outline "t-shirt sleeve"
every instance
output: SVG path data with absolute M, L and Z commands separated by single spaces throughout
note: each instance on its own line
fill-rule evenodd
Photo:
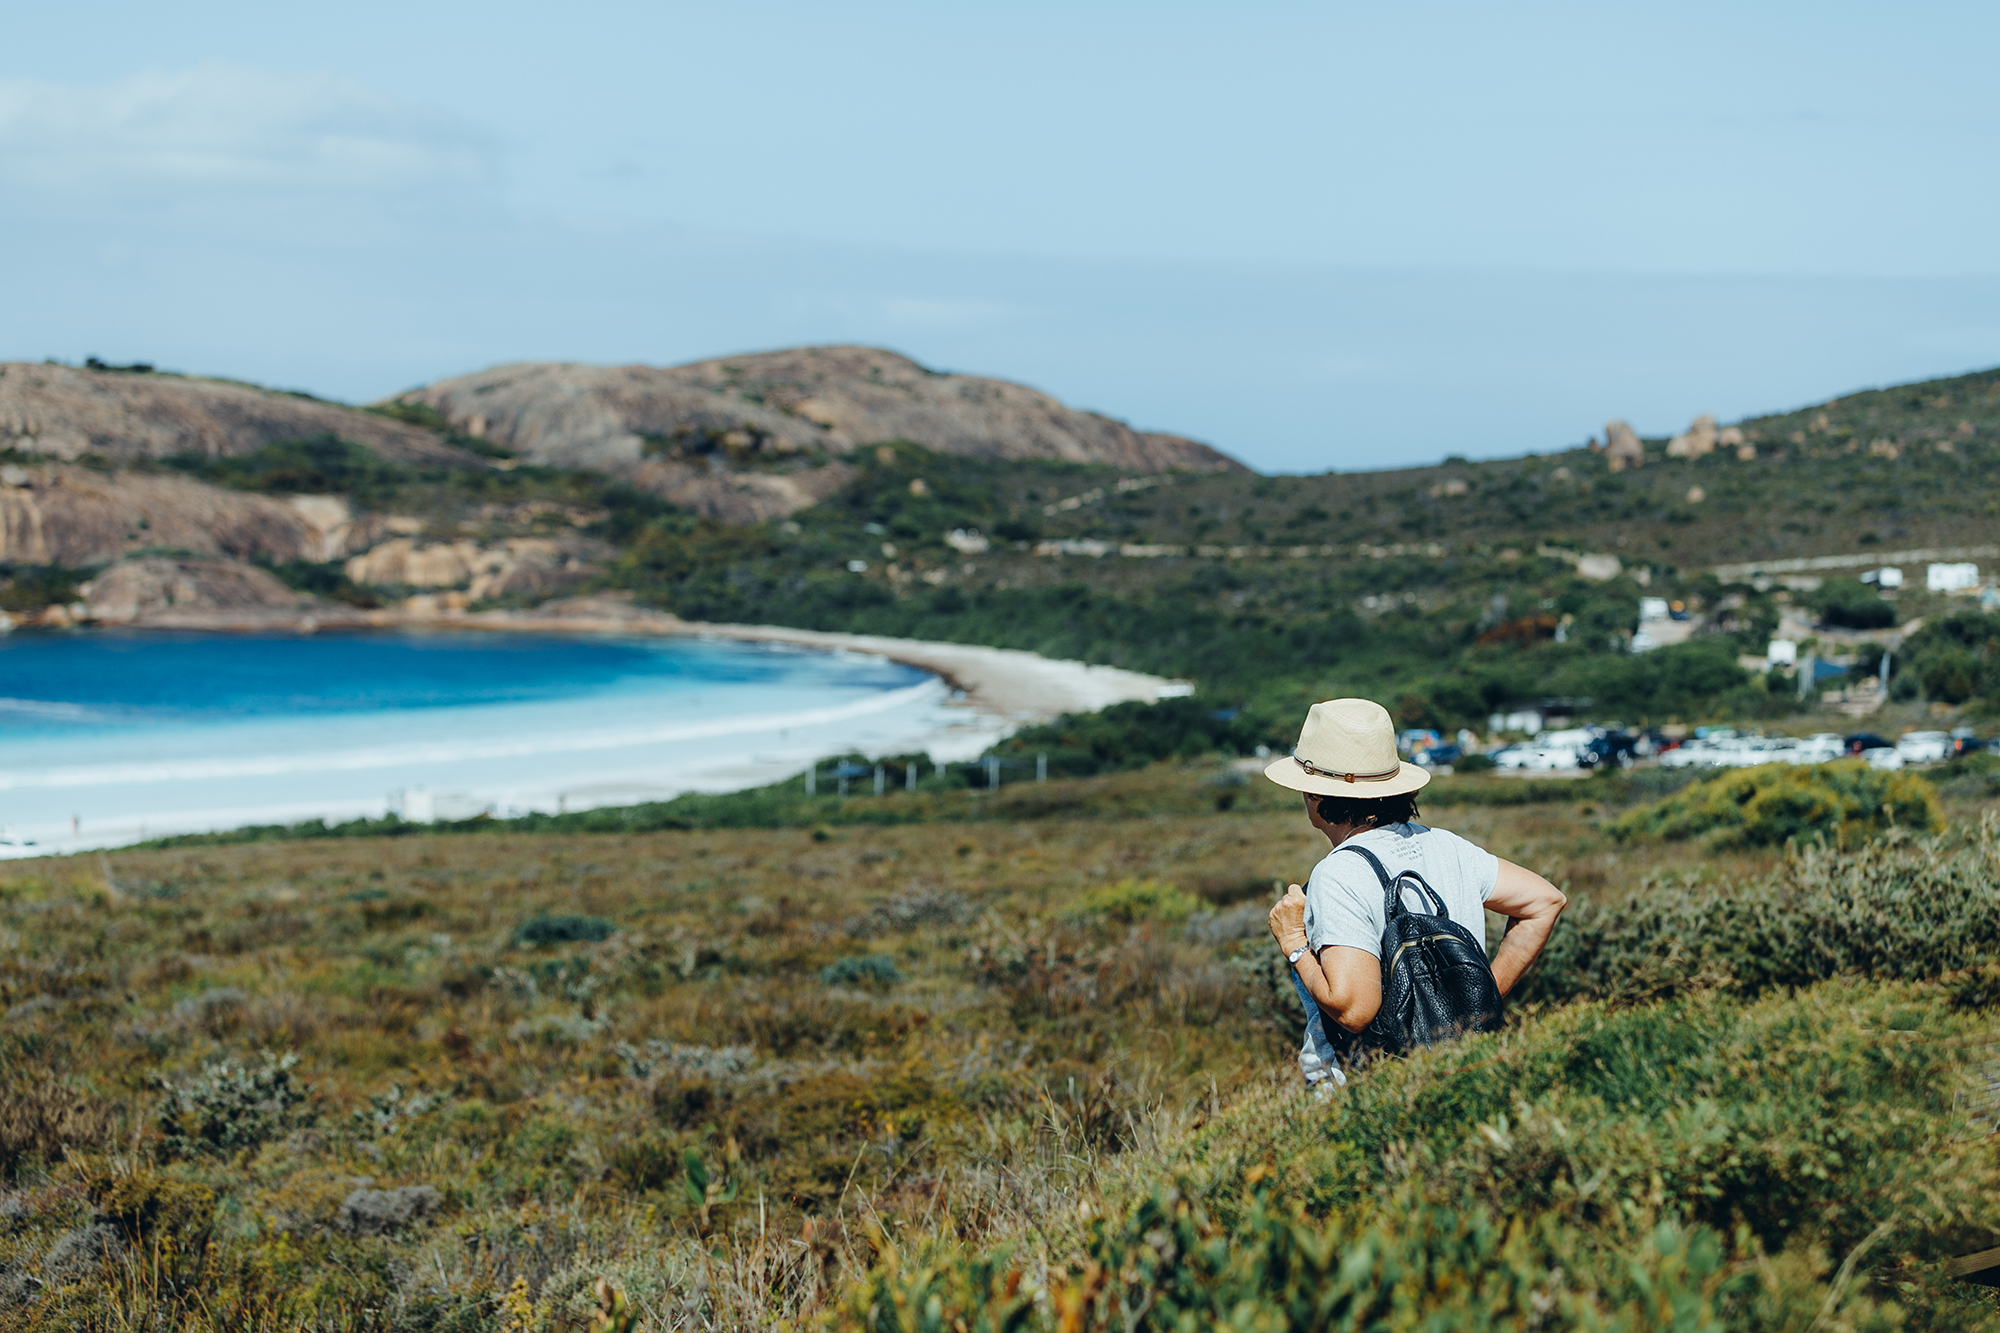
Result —
M 1359 948 L 1379 958 L 1384 927 L 1382 892 L 1373 873 L 1358 856 L 1336 857 L 1329 855 L 1316 866 L 1308 882 L 1306 924 L 1309 943 L 1315 951 L 1333 945 Z M 1352 862 L 1360 877 L 1348 873 L 1343 861 Z

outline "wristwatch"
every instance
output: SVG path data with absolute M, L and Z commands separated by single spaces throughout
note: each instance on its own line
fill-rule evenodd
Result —
M 1289 965 L 1295 965 L 1302 956 L 1310 950 L 1309 944 L 1287 954 L 1287 960 Z

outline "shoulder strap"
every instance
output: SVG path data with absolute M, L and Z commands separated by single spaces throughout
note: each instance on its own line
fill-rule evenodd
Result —
M 1407 910 L 1402 901 L 1402 883 L 1407 880 L 1415 882 L 1426 906 L 1435 907 L 1435 915 L 1446 918 L 1449 914 L 1443 899 L 1421 874 L 1413 870 L 1405 871 L 1392 878 L 1378 858 L 1369 850 L 1348 842 L 1335 851 L 1352 851 L 1364 858 L 1375 871 L 1385 893 L 1385 920 L 1393 919 Z
M 1351 851 L 1363 857 L 1373 868 L 1383 888 L 1388 889 L 1392 882 L 1391 878 L 1382 863 L 1372 852 L 1349 841 L 1334 850 L 1339 851 Z

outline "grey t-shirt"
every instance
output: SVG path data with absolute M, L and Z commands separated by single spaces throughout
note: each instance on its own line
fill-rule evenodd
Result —
M 1415 870 L 1436 890 L 1445 903 L 1449 917 L 1483 943 L 1486 937 L 1483 905 L 1497 884 L 1499 858 L 1452 832 L 1410 822 L 1365 831 L 1344 842 L 1341 848 L 1361 846 L 1375 855 L 1392 878 L 1403 870 Z M 1378 957 L 1386 924 L 1384 892 L 1372 866 L 1354 852 L 1334 848 L 1314 869 L 1306 887 L 1305 930 L 1314 951 L 1334 944 L 1358 948 Z M 1436 910 L 1413 885 L 1404 889 L 1404 904 L 1412 910 L 1428 914 Z

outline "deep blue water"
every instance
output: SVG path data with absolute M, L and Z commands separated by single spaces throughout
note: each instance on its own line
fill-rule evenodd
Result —
M 304 716 L 552 701 L 630 692 L 661 693 L 714 687 L 778 685 L 832 659 L 735 643 L 681 639 L 639 640 L 469 632 L 326 635 L 225 635 L 109 631 L 60 635 L 17 634 L 0 640 L 0 730 L 17 732 L 96 723 Z M 842 658 L 839 683 L 850 689 L 895 688 L 924 678 L 922 672 L 879 659 Z
M 783 779 L 821 754 L 918 748 L 965 720 L 944 708 L 947 692 L 931 675 L 878 658 L 721 641 L 442 632 L 298 636 L 101 632 L 0 638 L 0 831 L 59 851 L 125 842 L 162 833 L 408 810 L 408 793 L 430 793 L 459 809 L 568 809 L 660 799 L 688 789 L 719 790 Z

